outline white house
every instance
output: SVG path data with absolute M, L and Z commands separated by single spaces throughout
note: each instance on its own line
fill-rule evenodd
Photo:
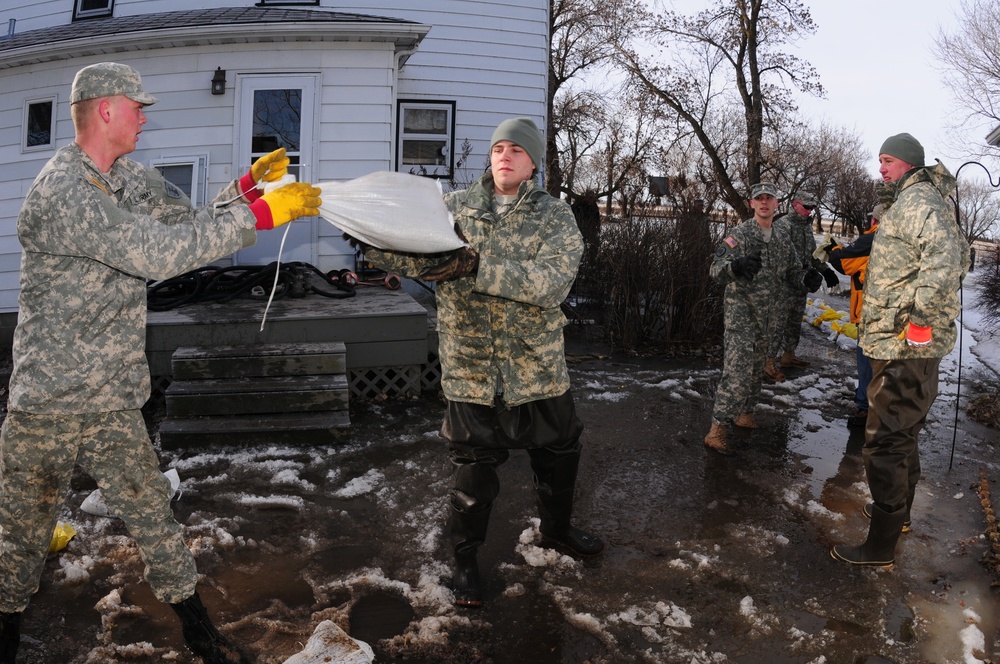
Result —
M 20 205 L 35 176 L 54 152 L 74 138 L 68 99 L 73 76 L 81 67 L 106 60 L 125 63 L 140 71 L 145 88 L 160 100 L 147 111 L 148 120 L 132 158 L 158 168 L 188 192 L 197 206 L 209 201 L 227 182 L 246 171 L 253 159 L 281 145 L 287 148 L 299 179 L 315 182 L 349 179 L 380 170 L 415 172 L 463 184 L 479 176 L 488 164 L 488 142 L 493 129 L 503 118 L 526 115 L 545 127 L 548 63 L 549 0 L 213 0 L 34 0 L 0 5 L 0 70 L 0 343 L 8 347 L 16 319 L 20 254 L 15 225 Z M 321 219 L 293 222 L 280 259 L 309 262 L 324 271 L 353 266 L 353 255 L 337 229 Z M 230 257 L 235 264 L 261 264 L 277 259 L 281 232 L 261 234 L 257 244 Z M 472 151 L 462 160 L 463 145 Z

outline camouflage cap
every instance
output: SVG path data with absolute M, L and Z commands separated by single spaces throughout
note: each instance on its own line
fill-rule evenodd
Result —
M 123 64 L 107 62 L 86 66 L 76 74 L 72 85 L 70 103 L 73 104 L 84 100 L 122 95 L 142 104 L 149 105 L 156 103 L 157 98 L 147 93 L 142 87 L 140 75 L 132 68 Z
M 763 182 L 753 185 L 749 198 L 754 199 L 761 195 L 768 194 L 777 198 L 778 194 L 777 188 L 772 183 Z
M 801 192 L 796 197 L 804 207 L 815 208 L 817 204 L 816 198 L 812 194 Z

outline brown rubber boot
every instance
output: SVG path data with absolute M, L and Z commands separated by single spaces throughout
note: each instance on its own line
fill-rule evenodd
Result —
M 776 366 L 773 358 L 768 358 L 765 363 L 764 372 L 769 379 L 775 382 L 783 382 L 787 379 L 785 376 Z
M 735 426 L 750 429 L 756 429 L 758 426 L 752 413 L 742 413 L 734 421 Z
M 793 351 L 785 351 L 779 360 L 779 363 L 782 368 L 807 368 L 810 366 L 810 362 L 809 362 L 797 357 Z
M 712 423 L 710 430 L 705 438 L 705 445 L 716 452 L 723 455 L 729 455 L 733 454 L 733 450 L 728 445 L 726 441 L 727 435 L 727 430 L 725 426 L 720 424 Z

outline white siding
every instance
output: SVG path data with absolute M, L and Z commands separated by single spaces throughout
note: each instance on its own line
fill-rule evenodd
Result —
M 478 175 L 487 161 L 488 143 L 494 127 L 507 116 L 530 116 L 544 128 L 547 87 L 548 0 L 356 0 L 349 2 L 321 0 L 324 9 L 411 20 L 432 28 L 398 73 L 391 44 L 366 42 L 254 44 L 216 47 L 198 46 L 119 53 L 109 56 L 28 65 L 3 70 L 0 97 L 0 313 L 16 311 L 20 249 L 16 239 L 16 216 L 31 181 L 55 151 L 21 152 L 24 100 L 56 95 L 56 148 L 73 139 L 67 95 L 77 69 L 107 58 L 130 64 L 142 73 L 145 87 L 161 100 L 152 109 L 133 158 L 144 163 L 156 158 L 209 154 L 208 195 L 210 199 L 243 168 L 235 163 L 234 82 L 239 74 L 319 73 L 320 84 L 315 132 L 315 181 L 345 180 L 378 170 L 392 170 L 395 162 L 396 100 L 401 99 L 455 102 L 455 151 L 466 138 L 475 148 L 467 163 L 468 172 Z M 7 10 L 8 0 L 0 0 L 0 35 L 6 34 L 7 19 L 16 18 L 16 33 L 71 23 L 73 0 L 35 0 Z M 340 238 L 340 231 L 323 221 L 317 223 L 318 268 L 325 271 L 354 265 L 350 248 Z M 204 0 L 114 0 L 117 17 L 206 7 Z M 217 66 L 227 71 L 227 93 L 219 97 L 209 94 L 209 82 Z M 248 7 L 251 0 L 215 0 L 211 7 Z

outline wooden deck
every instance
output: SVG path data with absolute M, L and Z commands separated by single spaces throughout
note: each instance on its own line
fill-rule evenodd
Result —
M 311 293 L 300 299 L 283 298 L 272 302 L 263 329 L 261 325 L 267 300 L 238 299 L 225 303 L 191 304 L 167 312 L 148 312 L 146 350 L 152 375 L 158 380 L 169 379 L 171 372 L 171 356 L 178 347 L 253 346 L 262 344 L 343 342 L 346 347 L 346 366 L 349 375 L 359 376 L 367 370 L 385 371 L 397 368 L 419 369 L 429 362 L 428 310 L 403 290 L 392 291 L 380 286 L 358 286 L 355 297 L 334 299 Z

